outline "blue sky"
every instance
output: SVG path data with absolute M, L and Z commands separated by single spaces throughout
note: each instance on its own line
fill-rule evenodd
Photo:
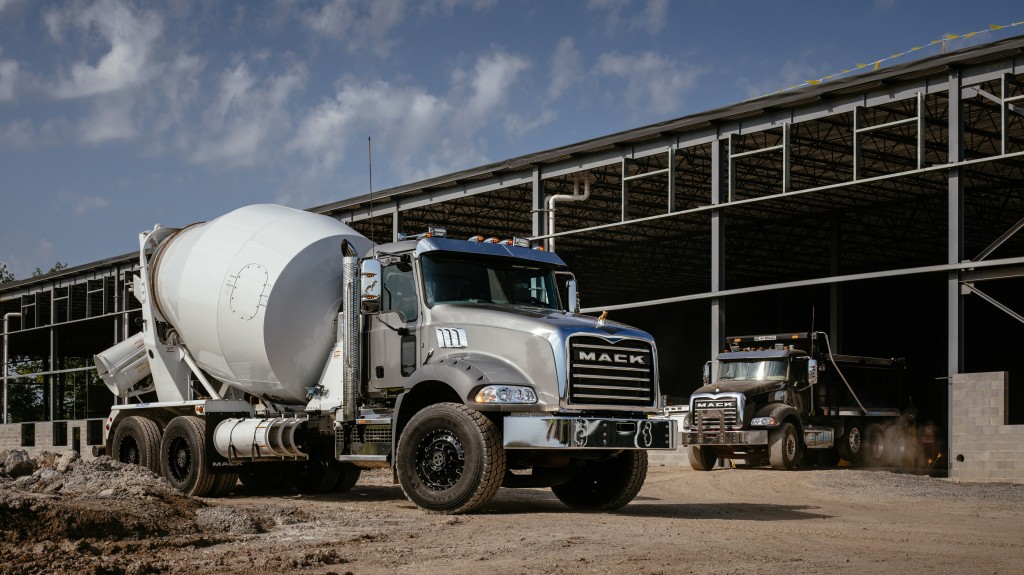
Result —
M 368 193 L 367 138 L 373 138 L 373 187 L 378 190 L 732 104 L 895 54 L 951 34 L 964 34 L 1024 20 L 1020 1 L 956 2 L 941 0 L 811 1 L 804 2 L 649 0 L 530 1 L 522 0 L 151 0 L 0 0 L 0 260 L 20 280 L 59 261 L 74 266 L 136 250 L 138 233 L 159 223 L 173 227 L 208 219 L 242 205 L 269 201 L 304 208 Z M 1023 24 L 947 42 L 948 50 L 1024 34 Z M 936 44 L 882 64 L 889 65 L 940 53 Z

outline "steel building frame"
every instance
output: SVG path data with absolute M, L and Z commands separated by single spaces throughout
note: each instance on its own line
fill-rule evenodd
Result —
M 856 287 L 872 281 L 907 281 L 900 287 L 941 286 L 943 309 L 936 309 L 930 327 L 941 333 L 946 378 L 962 371 L 964 363 L 964 300 L 972 295 L 1023 323 L 1019 302 L 987 288 L 1024 276 L 1024 218 L 1024 37 L 1018 37 L 721 108 L 310 209 L 343 220 L 377 242 L 433 224 L 445 224 L 452 235 L 527 236 L 537 241 L 557 238 L 557 251 L 572 266 L 586 292 L 585 311 L 631 311 L 694 304 L 705 319 L 690 342 L 704 359 L 717 351 L 725 329 L 725 308 L 744 298 L 815 288 L 827 290 L 828 328 L 833 343 L 843 340 L 842 318 Z M 127 282 L 135 269 L 135 254 L 129 254 L 0 287 L 0 315 L 22 314 L 3 337 L 20 357 L 38 357 L 47 368 L 30 376 L 48 381 L 47 419 L 58 415 L 54 400 L 61 377 L 73 371 L 62 366 L 64 356 L 90 356 L 137 331 Z M 546 230 L 548 197 L 572 193 L 574 179 L 583 173 L 591 183 L 589 199 L 557 204 L 556 230 Z M 91 307 L 92 287 L 103 284 L 102 313 Z

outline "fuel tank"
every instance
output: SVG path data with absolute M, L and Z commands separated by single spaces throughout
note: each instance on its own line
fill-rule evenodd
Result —
M 335 340 L 337 315 L 342 297 L 342 243 L 346 239 L 360 255 L 372 247 L 371 242 L 353 229 L 330 217 L 276 205 L 260 204 L 240 208 L 208 222 L 185 227 L 161 241 L 150 258 L 148 283 L 157 313 L 172 325 L 201 368 L 218 380 L 268 400 L 289 404 L 304 403 L 307 389 L 316 384 Z

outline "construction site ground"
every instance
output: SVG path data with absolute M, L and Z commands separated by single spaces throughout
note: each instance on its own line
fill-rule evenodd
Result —
M 409 503 L 387 470 L 366 471 L 357 486 L 348 492 L 306 496 L 293 490 L 259 494 L 240 487 L 225 499 L 186 498 L 146 470 L 101 458 L 86 463 L 69 454 L 35 460 L 33 473 L 14 478 L 0 476 L 0 574 L 225 574 L 264 573 L 441 574 L 714 573 L 719 574 L 1020 573 L 1024 559 L 1024 485 L 955 483 L 946 479 L 876 470 L 835 469 L 780 472 L 763 469 L 722 469 L 701 473 L 682 467 L 653 465 L 641 493 L 629 506 L 612 513 L 580 513 L 564 507 L 548 489 L 503 490 L 479 513 L 457 516 L 427 514 Z

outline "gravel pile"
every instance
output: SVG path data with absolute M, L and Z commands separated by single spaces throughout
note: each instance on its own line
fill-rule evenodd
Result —
M 24 451 L 13 450 L 0 455 L 4 471 L 0 478 L 0 541 L 45 540 L 92 538 L 121 538 L 194 532 L 201 529 L 195 522 L 196 510 L 205 506 L 201 501 L 183 495 L 158 476 L 139 466 L 123 464 L 104 456 L 86 463 L 72 450 L 59 454 L 48 453 L 30 459 Z

